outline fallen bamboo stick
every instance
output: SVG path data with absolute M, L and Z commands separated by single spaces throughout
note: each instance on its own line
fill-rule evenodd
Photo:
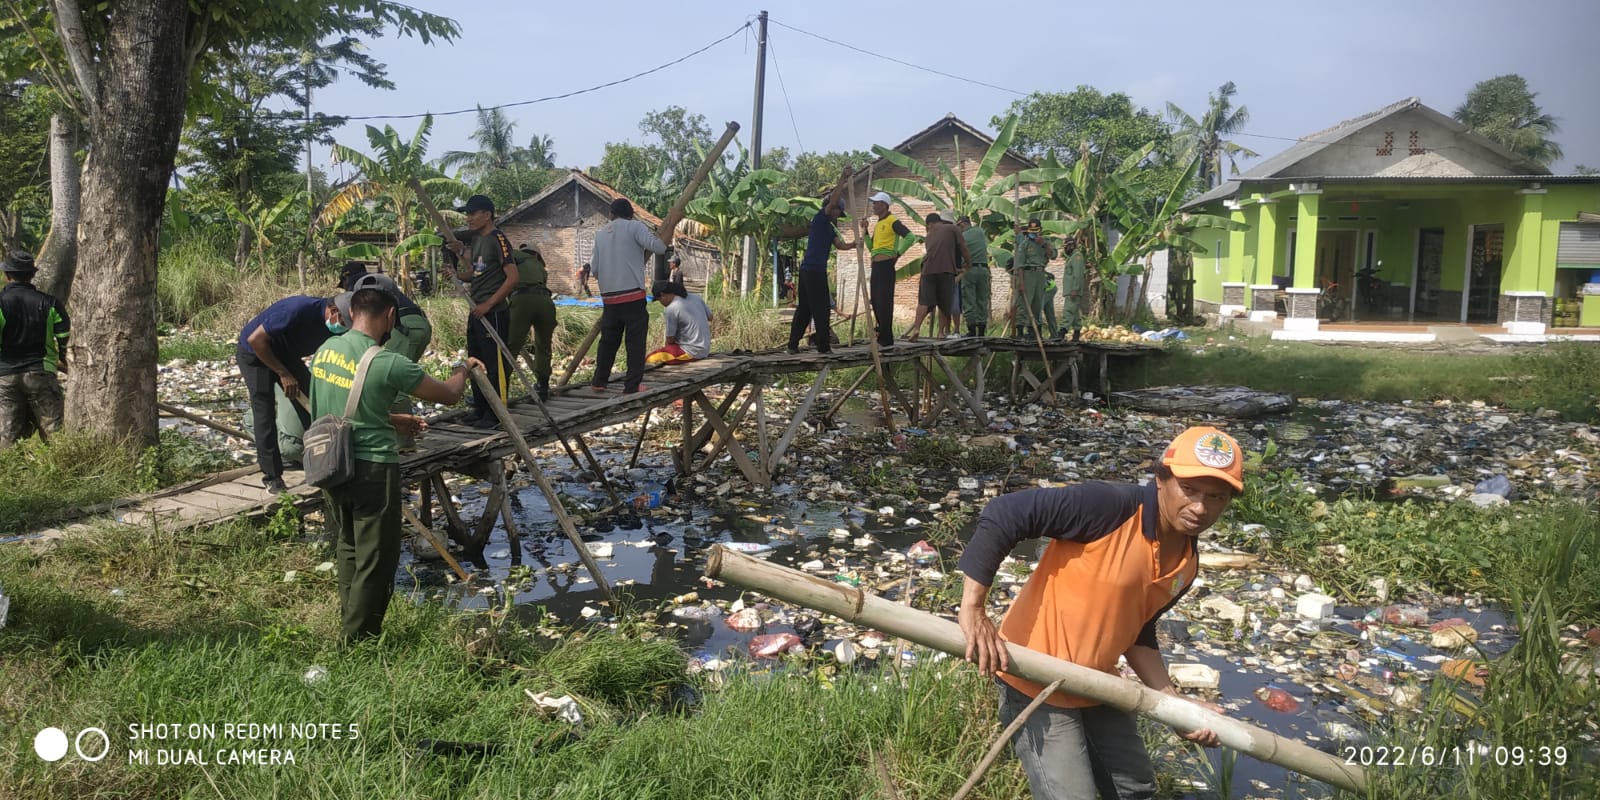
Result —
M 963 800 L 977 785 L 1005 746 L 1033 713 L 1060 687 L 1064 679 L 1057 679 L 1040 691 L 1028 705 L 1001 733 L 992 744 L 966 781 L 957 791 L 951 800 Z
M 615 606 L 616 599 L 599 566 L 593 559 L 555 490 L 536 461 L 525 439 L 515 424 L 504 402 L 494 390 L 482 368 L 474 367 L 471 371 L 472 379 L 501 423 L 503 429 L 547 501 L 553 514 L 581 560 L 605 598 Z
M 191 421 L 213 429 L 232 437 L 252 442 L 254 441 L 253 436 L 244 432 L 163 402 L 157 402 L 158 409 L 170 415 Z
M 401 507 L 402 516 L 409 523 L 428 541 L 451 568 L 462 582 L 468 582 L 470 578 L 457 561 L 443 544 L 434 537 L 432 530 L 422 523 L 403 501 Z
M 1130 712 L 1145 715 L 1181 731 L 1213 730 L 1224 745 L 1261 760 L 1271 762 L 1356 793 L 1366 790 L 1365 771 L 1296 740 L 1285 738 L 1240 720 L 1219 714 L 1185 699 L 1157 692 L 1134 682 L 1012 644 L 1006 644 L 1012 674 L 1044 685 L 1060 679 L 1066 691 Z M 967 643 L 957 623 L 871 595 L 859 589 L 827 581 L 716 545 L 709 552 L 705 576 L 727 582 L 897 636 L 956 657 L 964 657 Z

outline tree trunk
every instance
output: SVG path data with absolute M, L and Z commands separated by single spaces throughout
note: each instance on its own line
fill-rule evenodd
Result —
M 94 266 L 80 276 L 71 309 L 74 319 L 66 409 L 68 427 L 119 439 L 131 446 L 153 445 L 157 439 L 156 374 L 156 287 L 159 226 L 182 127 L 189 78 L 184 47 L 190 3 L 185 0 L 123 0 L 114 6 L 98 59 L 96 111 L 90 118 L 90 134 L 95 146 L 84 169 L 83 205 L 78 246 L 81 262 Z
M 54 296 L 65 303 L 69 302 L 77 263 L 77 233 L 80 219 L 82 170 L 75 157 L 78 144 L 78 121 L 59 111 L 51 115 L 49 149 L 51 184 L 51 226 L 38 255 L 39 275 L 35 283 L 41 290 Z

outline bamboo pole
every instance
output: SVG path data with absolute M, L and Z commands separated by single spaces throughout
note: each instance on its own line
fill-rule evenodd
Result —
M 1060 679 L 1064 690 L 1126 711 L 1151 717 L 1182 732 L 1210 728 L 1230 748 L 1354 792 L 1365 791 L 1366 772 L 1296 740 L 1281 737 L 1243 721 L 1213 712 L 1197 703 L 1155 691 L 1134 682 L 1012 644 L 1006 644 L 1011 666 L 1009 673 L 1044 685 Z M 869 594 L 860 589 L 824 580 L 716 545 L 709 552 L 705 577 L 721 580 L 921 644 L 959 658 L 965 656 L 966 642 L 958 624 Z
M 964 800 L 977 785 L 1006 745 L 1027 720 L 1062 684 L 1063 679 L 1057 679 L 1040 691 L 1028 705 L 998 736 L 968 778 L 951 800 Z
M 472 379 L 485 397 L 533 478 L 546 499 L 559 525 L 575 549 L 576 553 L 607 600 L 615 604 L 616 599 L 604 575 L 588 550 L 555 490 L 536 461 L 526 441 L 512 419 L 508 409 L 490 384 L 483 369 L 474 367 L 471 372 Z
M 242 431 L 211 420 L 207 418 L 163 402 L 157 402 L 158 409 L 166 414 L 188 420 L 213 429 L 230 436 L 246 441 L 253 442 L 253 436 Z
M 856 325 L 865 291 L 865 239 L 858 224 L 856 253 L 857 271 L 857 281 L 852 308 L 850 334 L 847 346 L 853 346 L 856 332 Z M 862 213 L 862 217 L 857 222 L 864 221 L 866 214 L 858 208 L 854 186 L 854 175 L 847 186 L 851 213 Z M 869 164 L 867 182 L 869 190 L 872 182 L 873 169 Z
M 465 583 L 471 579 L 443 544 L 435 538 L 431 529 L 422 523 L 404 502 L 401 502 L 401 510 L 403 518 L 414 527 L 420 535 L 428 541 L 451 568 L 460 580 Z

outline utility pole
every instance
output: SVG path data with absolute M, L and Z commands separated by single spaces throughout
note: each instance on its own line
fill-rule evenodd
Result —
M 308 206 L 307 234 L 297 259 L 298 275 L 301 292 L 306 291 L 308 252 L 312 244 L 316 207 L 313 176 L 312 94 L 311 75 L 314 59 L 308 50 L 301 53 L 301 64 L 305 71 L 304 79 L 305 99 L 306 177 L 306 194 Z
M 757 57 L 752 128 L 751 132 L 752 152 L 752 170 L 761 169 L 762 134 L 764 105 L 765 55 L 766 57 L 768 12 L 763 10 L 758 14 Z M 741 296 L 747 296 L 755 284 L 759 268 L 763 260 L 763 254 L 754 252 L 755 246 L 753 237 L 746 236 L 744 242 L 745 265 L 744 279 L 741 283 Z

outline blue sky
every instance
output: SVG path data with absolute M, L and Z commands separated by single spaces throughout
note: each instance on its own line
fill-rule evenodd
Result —
M 1600 167 L 1600 104 L 1592 69 L 1600 12 L 1596 0 L 1409 2 L 1359 0 L 1294 8 L 1284 2 L 964 3 L 789 2 L 565 3 L 413 0 L 412 5 L 456 19 L 463 33 L 454 44 L 426 44 L 388 37 L 370 46 L 399 88 L 385 93 L 348 78 L 317 94 L 317 110 L 348 115 L 438 112 L 521 101 L 612 81 L 678 58 L 740 28 L 764 7 L 771 16 L 764 146 L 821 151 L 893 145 L 949 112 L 985 129 L 1020 92 L 1070 90 L 1080 84 L 1129 94 L 1137 104 L 1162 114 L 1168 99 L 1198 116 L 1210 91 L 1232 79 L 1251 114 L 1251 125 L 1235 140 L 1267 157 L 1298 137 L 1411 95 L 1449 115 L 1476 81 L 1512 71 L 1527 77 L 1545 111 L 1559 117 L 1565 157 L 1553 167 L 1559 174 L 1580 163 Z M 567 99 L 507 109 L 522 144 L 535 132 L 553 137 L 559 165 L 589 167 L 598 162 L 607 141 L 643 141 L 636 125 L 645 112 L 675 104 L 706 116 L 715 132 L 736 119 L 747 144 L 752 110 L 755 40 L 752 28 L 680 64 L 622 85 Z M 430 153 L 469 148 L 475 114 L 437 117 Z M 991 88 L 935 75 L 841 48 L 795 29 L 1003 88 Z M 335 135 L 342 143 L 366 150 L 363 124 L 392 124 L 409 135 L 416 119 L 352 122 Z

